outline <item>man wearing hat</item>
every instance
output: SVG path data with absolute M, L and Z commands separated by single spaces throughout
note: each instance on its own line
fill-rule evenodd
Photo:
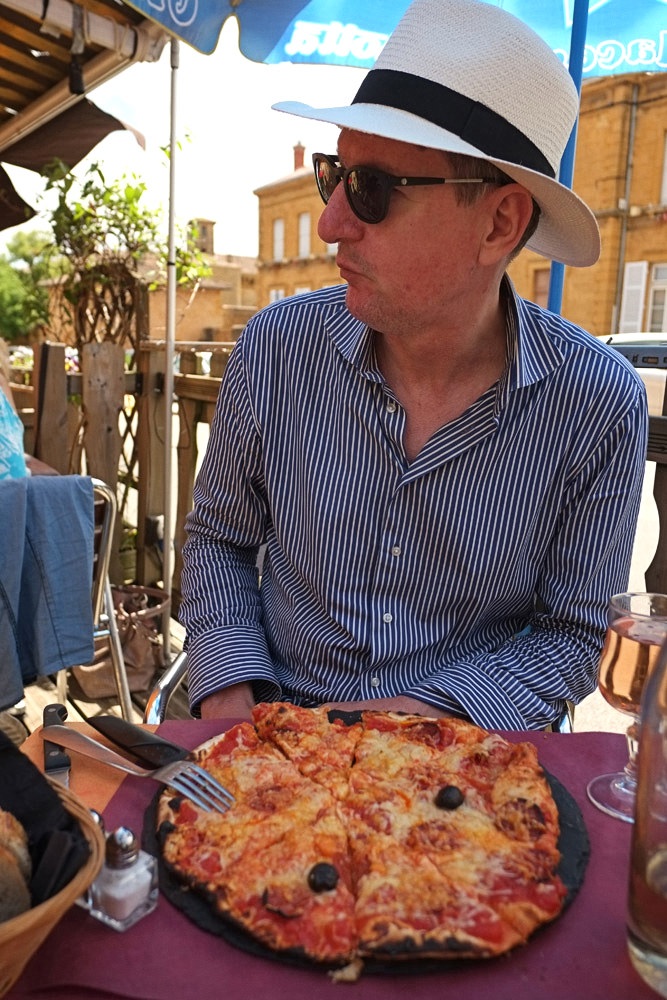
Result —
M 504 272 L 521 245 L 573 266 L 592 265 L 600 252 L 595 217 L 577 196 L 554 179 L 576 116 L 579 98 L 568 74 L 549 48 L 521 21 L 484 0 L 414 0 L 349 107 L 321 109 L 282 103 L 277 109 L 339 126 L 338 150 L 314 156 L 316 178 L 325 206 L 318 227 L 322 240 L 338 244 L 337 263 L 346 284 L 274 303 L 250 321 L 228 363 L 184 548 L 182 620 L 187 629 L 191 710 L 206 717 L 245 714 L 255 701 L 274 700 L 457 715 L 494 729 L 544 728 L 594 689 L 609 596 L 626 588 L 645 460 L 647 414 L 643 384 L 623 358 L 571 323 L 519 298 Z M 257 552 L 267 548 L 258 587 Z

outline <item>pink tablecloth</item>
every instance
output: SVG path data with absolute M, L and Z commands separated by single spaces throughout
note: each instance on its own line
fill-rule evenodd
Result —
M 274 1000 L 323 1000 L 346 997 L 355 1000 L 431 1000 L 435 997 L 463 997 L 467 1000 L 595 1000 L 654 1000 L 655 995 L 634 972 L 626 953 L 625 918 L 630 826 L 600 813 L 587 801 L 585 787 L 591 776 L 619 768 L 625 760 L 625 741 L 621 736 L 601 733 L 557 734 L 520 734 L 536 744 L 542 764 L 565 785 L 581 807 L 591 840 L 591 857 L 583 888 L 560 920 L 540 931 L 527 945 L 498 960 L 460 967 L 453 963 L 435 973 L 363 976 L 356 984 L 334 985 L 323 971 L 297 969 L 239 952 L 219 938 L 198 929 L 162 897 L 157 910 L 123 935 L 106 928 L 74 906 L 31 960 L 18 983 L 8 995 L 11 1000 L 58 1000 L 130 998 L 137 1000 L 241 1000 L 266 997 Z M 155 787 L 152 783 L 128 777 L 105 811 L 107 829 L 123 823 L 138 830 Z M 159 731 L 174 741 L 193 747 L 220 730 L 222 723 L 166 722 Z

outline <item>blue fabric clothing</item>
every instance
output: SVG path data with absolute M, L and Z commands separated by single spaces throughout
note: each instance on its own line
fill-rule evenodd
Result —
M 407 695 L 485 726 L 508 729 L 540 728 L 559 716 L 567 698 L 577 703 L 594 689 L 609 596 L 626 588 L 645 464 L 648 409 L 643 384 L 625 358 L 571 323 L 517 297 L 507 280 L 508 360 L 503 377 L 462 414 L 438 430 L 411 463 L 403 449 L 405 413 L 376 365 L 372 331 L 348 314 L 343 285 L 287 299 L 266 308 L 251 320 L 230 356 L 187 526 L 180 615 L 187 632 L 191 708 L 196 714 L 202 698 L 229 684 L 251 680 L 257 700 L 287 699 L 304 705 Z M 267 542 L 260 589 L 256 567 L 257 551 Z
M 24 431 L 22 421 L 12 407 L 4 392 L 0 389 L 0 479 L 25 477 L 29 474 L 25 462 L 23 437 Z
M 90 662 L 94 655 L 92 602 L 91 593 L 93 565 L 94 515 L 93 488 L 91 478 L 76 476 L 37 476 L 0 482 L 0 709 L 13 705 L 23 697 L 24 686 L 37 678 L 70 666 Z

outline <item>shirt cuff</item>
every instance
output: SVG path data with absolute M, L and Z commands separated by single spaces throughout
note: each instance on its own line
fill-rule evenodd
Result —
M 194 717 L 199 717 L 201 701 L 221 689 L 243 682 L 262 682 L 262 691 L 267 692 L 275 688 L 274 699 L 280 698 L 281 688 L 266 643 L 263 632 L 243 626 L 229 626 L 209 631 L 187 641 L 188 671 L 188 693 L 191 711 Z
M 462 663 L 448 667 L 447 670 L 432 677 L 420 688 L 411 689 L 406 694 L 432 702 L 440 695 L 447 700 L 454 699 L 461 711 L 477 725 L 490 729 L 521 730 L 532 728 L 507 690 L 486 671 L 482 670 L 476 665 Z M 512 681 L 511 675 L 506 674 L 507 681 Z

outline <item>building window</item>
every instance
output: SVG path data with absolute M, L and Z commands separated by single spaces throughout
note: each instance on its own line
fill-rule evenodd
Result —
M 338 243 L 326 243 L 326 252 L 328 256 L 335 257 L 337 253 L 338 247 Z
M 269 302 L 272 303 L 280 300 L 285 298 L 285 293 L 284 289 L 276 288 L 271 288 L 269 291 Z
M 652 273 L 649 295 L 648 328 L 649 332 L 667 332 L 667 264 L 654 265 Z
M 538 305 L 544 308 L 547 308 L 550 282 L 550 268 L 541 268 L 533 271 L 533 281 L 532 300 Z
M 273 261 L 282 261 L 284 258 L 284 221 L 281 217 L 273 220 Z
M 311 291 L 311 288 L 308 286 L 296 286 L 294 292 L 295 295 L 305 294 Z
M 298 217 L 298 257 L 302 259 L 310 257 L 311 231 L 311 217 L 309 212 L 301 212 Z

